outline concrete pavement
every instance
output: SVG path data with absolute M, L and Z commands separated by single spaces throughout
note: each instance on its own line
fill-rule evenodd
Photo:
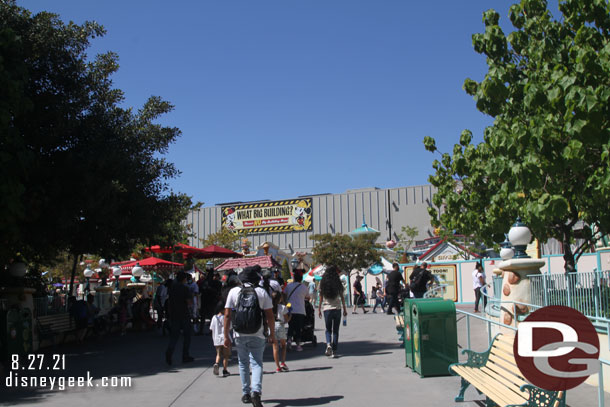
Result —
M 175 363 L 171 368 L 165 364 L 163 355 L 168 339 L 155 332 L 131 332 L 123 337 L 113 334 L 99 340 L 91 340 L 80 346 L 70 344 L 46 349 L 45 365 L 52 358 L 51 354 L 66 354 L 66 371 L 55 372 L 57 377 L 84 376 L 90 372 L 97 387 L 59 390 L 37 389 L 0 389 L 0 405 L 81 407 L 110 406 L 129 404 L 148 407 L 163 406 L 241 406 L 241 388 L 235 352 L 228 370 L 233 374 L 225 379 L 212 375 L 212 367 L 215 354 L 210 336 L 194 336 L 190 353 L 196 358 L 195 362 L 186 365 L 179 363 L 181 343 L 176 350 Z M 414 405 L 423 407 L 456 405 L 467 407 L 479 406 L 483 398 L 470 388 L 466 394 L 467 403 L 456 403 L 452 400 L 459 390 L 459 378 L 451 377 L 422 378 L 405 367 L 404 351 L 398 343 L 393 318 L 383 314 L 369 314 L 348 315 L 348 325 L 340 330 L 339 359 L 329 359 L 324 356 L 324 332 L 321 320 L 316 319 L 316 334 L 320 344 L 314 349 L 311 344 L 305 344 L 303 352 L 288 352 L 287 362 L 290 372 L 276 374 L 270 347 L 265 351 L 265 372 L 263 382 L 263 404 L 270 407 L 307 406 L 395 406 Z M 597 406 L 597 389 L 585 384 L 568 392 L 568 405 L 573 406 Z M 472 320 L 471 343 L 474 350 L 484 350 L 488 347 L 484 322 Z M 131 377 L 131 388 L 102 388 L 100 379 L 104 377 Z M 465 319 L 458 322 L 459 344 L 464 347 L 466 342 Z M 24 370 L 18 372 L 24 376 L 46 374 L 53 375 L 43 368 L 42 372 Z M 1 384 L 5 384 L 6 369 Z

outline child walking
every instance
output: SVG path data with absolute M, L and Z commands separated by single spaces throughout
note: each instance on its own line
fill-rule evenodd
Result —
M 224 347 L 224 304 L 220 302 L 216 305 L 215 314 L 212 318 L 210 324 L 210 329 L 212 333 L 213 342 L 216 350 L 216 359 L 213 368 L 213 374 L 219 376 L 219 364 L 222 358 L 223 370 L 223 378 L 231 375 L 227 369 L 228 365 L 228 361 L 231 355 L 231 348 Z
M 277 341 L 273 345 L 273 355 L 277 367 L 275 372 L 285 372 L 289 370 L 285 363 L 286 359 L 287 345 L 287 330 L 285 324 L 290 321 L 291 316 L 288 309 L 285 304 L 284 294 L 277 291 L 272 292 L 273 308 L 275 319 L 275 334 Z M 281 352 L 281 363 L 280 360 L 280 350 Z

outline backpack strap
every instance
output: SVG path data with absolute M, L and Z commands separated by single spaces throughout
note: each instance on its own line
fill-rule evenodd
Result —
M 301 286 L 302 286 L 302 283 L 298 283 L 291 291 L 286 300 L 286 302 L 289 302 L 289 300 L 291 296 L 296 290 L 297 289 Z

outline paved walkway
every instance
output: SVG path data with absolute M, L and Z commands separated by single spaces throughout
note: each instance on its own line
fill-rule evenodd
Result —
M 292 371 L 276 374 L 270 347 L 265 351 L 265 373 L 263 381 L 263 403 L 269 407 L 308 406 L 423 406 L 480 406 L 483 398 L 470 388 L 466 394 L 467 402 L 457 404 L 453 400 L 459 389 L 459 379 L 455 377 L 421 378 L 404 367 L 405 362 L 404 351 L 398 344 L 393 318 L 383 314 L 349 315 L 347 327 L 341 327 L 339 359 L 329 359 L 324 356 L 322 320 L 316 319 L 318 340 L 321 344 L 314 348 L 308 343 L 302 352 L 289 352 L 287 364 Z M 82 407 L 131 405 L 151 407 L 162 406 L 241 406 L 241 388 L 235 354 L 229 369 L 232 375 L 226 378 L 219 378 L 211 374 L 214 354 L 210 336 L 194 336 L 191 352 L 196 361 L 187 365 L 176 363 L 170 368 L 165 364 L 163 355 L 168 339 L 155 332 L 142 333 L 129 333 L 125 336 L 110 335 L 99 341 L 89 341 L 82 346 L 67 345 L 45 350 L 49 353 L 66 353 L 66 370 L 61 376 L 85 376 L 88 370 L 95 379 L 105 376 L 131 376 L 132 388 L 120 389 L 112 388 L 72 389 L 50 391 L 42 389 L 20 391 L 0 389 L 0 405 Z M 597 406 L 597 389 L 583 384 L 580 388 L 568 392 L 568 405 L 573 406 Z M 488 346 L 484 323 L 473 321 L 471 339 L 474 350 L 483 350 Z M 463 320 L 458 322 L 459 344 L 465 346 L 466 328 Z M 179 360 L 180 344 L 174 357 Z

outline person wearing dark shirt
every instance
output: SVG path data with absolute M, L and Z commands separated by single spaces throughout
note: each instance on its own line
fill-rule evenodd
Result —
M 429 282 L 433 280 L 431 273 L 427 269 L 427 264 L 428 263 L 424 262 L 421 267 L 416 267 L 413 271 L 409 278 L 410 280 L 410 288 L 412 293 L 415 298 L 422 298 L 427 290 L 427 286 Z
M 184 342 L 183 340 L 182 359 L 183 363 L 193 362 L 194 358 L 190 356 L 189 351 L 192 329 L 189 310 L 189 307 L 192 303 L 192 295 L 188 287 L 186 286 L 187 274 L 183 272 L 179 272 L 169 291 L 169 307 L 170 335 L 170 341 L 165 355 L 167 364 L 171 366 L 173 353 L 181 331 L 183 332 Z
M 354 306 L 352 314 L 357 314 L 356 311 L 359 305 L 365 313 L 369 312 L 364 308 L 365 300 L 365 295 L 362 286 L 361 281 L 363 277 L 357 274 L 356 279 L 353 285 L 353 291 L 354 289 L 353 296 Z
M 393 263 L 393 270 L 388 276 L 387 284 L 385 289 L 386 301 L 387 306 L 388 304 L 387 313 L 389 315 L 393 315 L 393 309 L 395 308 L 397 313 L 400 313 L 400 307 L 398 299 L 398 296 L 401 290 L 401 283 L 405 281 L 401 272 L 400 272 L 398 263 Z

